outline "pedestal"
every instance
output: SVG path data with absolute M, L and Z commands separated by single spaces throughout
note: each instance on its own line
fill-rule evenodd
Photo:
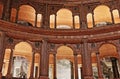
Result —
M 44 76 L 40 76 L 40 78 L 38 79 L 50 79 L 48 77 Z

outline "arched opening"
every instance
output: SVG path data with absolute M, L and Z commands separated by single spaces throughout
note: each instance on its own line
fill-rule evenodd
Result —
M 92 58 L 92 65 L 93 75 L 94 79 L 97 79 L 98 77 L 98 73 L 97 64 L 98 60 L 97 62 L 96 52 L 92 52 L 91 56 Z
M 27 72 L 26 76 L 27 74 L 27 79 L 30 75 L 30 70 L 32 62 L 32 48 L 30 44 L 26 42 L 21 42 L 15 45 L 14 54 L 12 55 L 16 56 L 23 57 L 27 59 L 28 61 L 28 65 Z
M 78 55 L 77 59 L 78 57 L 78 79 L 83 79 L 83 75 L 82 66 L 82 60 L 81 55 Z
M 4 59 L 4 63 L 2 68 L 2 72 L 3 76 L 6 76 L 8 69 L 8 68 L 10 57 L 11 50 L 10 49 L 6 49 L 5 52 Z
M 39 71 L 40 67 L 39 69 L 40 65 L 39 67 L 40 63 L 40 54 L 39 53 L 35 53 L 35 57 L 34 66 L 34 78 L 38 78 L 39 77 L 39 73 L 40 73 Z
M 56 60 L 57 66 L 57 79 L 71 79 L 75 76 L 73 76 L 74 73 L 73 70 L 74 72 L 73 68 L 74 70 L 73 65 L 72 63 L 74 63 L 69 61 L 73 61 L 74 57 L 73 56 L 73 50 L 70 48 L 66 46 L 60 46 L 57 50 L 57 62 Z M 65 72 L 67 73 L 62 73 Z
M 22 5 L 20 8 L 18 15 L 18 20 L 22 21 L 20 20 L 25 21 L 26 21 L 32 24 L 32 25 L 36 24 L 34 23 L 35 19 L 35 9 L 32 7 L 28 5 Z
M 55 15 L 53 14 L 51 15 L 50 16 L 50 28 L 55 28 Z
M 112 18 L 110 11 L 109 7 L 108 7 L 104 5 L 101 5 L 99 6 L 94 9 L 94 14 L 95 24 L 97 27 L 97 24 L 101 24 L 102 22 L 103 25 L 101 26 L 104 26 L 103 21 L 104 22 L 112 23 L 112 19 L 111 16 Z
M 80 20 L 79 16 L 75 16 L 74 19 L 75 17 L 75 29 L 79 29 L 80 27 L 80 22 L 79 24 Z
M 120 20 L 119 15 L 120 17 L 118 10 L 116 9 L 112 11 L 114 18 L 114 22 L 116 23 L 120 23 Z
M 52 54 L 50 54 L 49 57 L 49 79 L 54 79 L 54 73 L 53 75 L 55 68 L 54 70 L 54 66 L 57 64 L 53 62 L 57 60 L 53 60 L 57 58 Z
M 70 27 L 73 28 L 72 25 L 73 27 L 72 22 L 72 12 L 70 10 L 66 9 L 60 9 L 57 13 L 57 26 L 62 25 L 72 26 Z
M 42 21 L 42 14 L 38 14 L 37 17 L 37 27 L 41 27 Z
M 87 22 L 88 28 L 93 28 L 92 15 L 93 14 L 89 13 L 87 15 Z
M 120 73 L 119 69 L 118 58 L 117 60 L 118 55 L 116 47 L 112 44 L 103 44 L 99 49 L 101 61 L 99 62 L 101 62 L 101 66 L 104 79 L 105 78 L 109 78 L 107 79 L 111 78 L 109 79 L 116 78 L 120 78 L 119 74 L 120 75 L 119 71 Z

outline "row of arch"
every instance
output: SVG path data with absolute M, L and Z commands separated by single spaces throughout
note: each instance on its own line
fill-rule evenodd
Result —
M 86 27 L 87 26 L 88 28 L 92 28 L 98 24 L 102 23 L 103 25 L 106 24 L 102 22 L 116 23 L 120 23 L 119 14 L 119 10 L 117 9 L 111 11 L 109 7 L 105 5 L 100 5 L 94 9 L 93 13 L 88 13 L 86 17 L 87 21 Z M 70 10 L 65 8 L 59 10 L 58 9 L 57 14 L 53 14 L 49 16 L 51 17 L 47 18 L 49 19 L 49 24 L 50 28 L 65 28 L 70 29 L 74 28 L 78 29 L 81 28 L 81 23 L 80 18 L 82 18 L 78 15 L 76 15 L 74 16 Z M 35 10 L 32 6 L 28 5 L 24 5 L 20 6 L 18 14 L 18 20 L 22 20 L 30 22 L 33 26 L 41 27 L 42 23 L 42 18 L 43 18 L 42 14 L 36 14 Z M 13 8 L 12 7 L 11 14 L 11 21 L 14 22 L 15 22 L 17 15 L 16 17 L 17 13 L 17 10 Z M 1 11 L 0 15 L 2 18 L 2 13 L 3 5 L 0 5 L 0 13 Z M 37 21 L 35 24 L 35 20 L 37 17 Z
M 30 44 L 26 42 L 22 42 L 18 43 L 15 47 L 14 52 L 18 52 L 19 53 L 14 53 L 14 56 L 22 56 L 26 58 L 27 60 L 33 60 L 31 58 L 33 54 L 32 53 L 32 48 Z M 112 45 L 114 44 L 105 43 L 107 44 L 102 44 L 99 49 L 100 53 L 100 55 L 101 59 L 105 57 L 113 57 L 117 58 L 118 54 L 116 46 Z M 58 58 L 58 61 L 60 59 L 66 59 L 72 62 L 75 62 L 72 60 L 73 59 L 69 57 L 74 56 L 73 53 L 73 49 L 71 47 L 65 46 L 60 46 L 57 50 L 57 54 L 56 54 Z M 40 59 L 40 55 L 41 54 L 37 53 L 33 56 L 35 56 L 35 61 L 34 59 L 35 63 L 35 66 L 39 68 Z M 96 55 L 95 56 L 93 52 L 91 55 L 91 56 L 93 59 L 92 58 L 92 63 L 96 63 L 96 57 L 95 59 Z M 50 54 L 49 64 L 52 64 L 53 62 L 53 56 L 54 55 Z M 77 57 L 79 61 L 78 62 L 80 65 L 81 63 L 81 55 L 77 55 L 79 56 Z M 25 55 L 25 54 L 27 50 L 27 55 L 31 55 L 30 58 Z M 7 57 L 8 53 L 7 55 L 8 52 L 6 52 L 5 57 L 6 55 L 5 59 Z M 64 58 L 64 55 L 68 55 L 67 59 L 66 57 Z M 28 71 L 29 70 L 28 72 L 30 72 L 30 64 L 29 67 Z M 103 51 L 107 51 L 107 53 L 103 52 L 102 53 L 102 49 Z M 30 74 L 27 74 L 28 78 Z M 108 48 L 106 50 L 106 47 L 110 47 Z M 6 51 L 9 51 L 10 52 L 8 49 Z M 110 52 L 112 50 L 112 53 Z M 7 58 L 8 60 L 10 59 L 8 58 Z M 4 75 L 6 75 L 5 72 Z M 18 50 L 21 49 L 23 50 Z M 62 50 L 65 49 L 67 50 Z M 111 50 L 109 51 L 107 50 Z M 5 61 L 7 60 L 3 60 Z M 30 62 L 32 61 L 28 61 Z M 7 73 L 7 70 L 6 71 Z

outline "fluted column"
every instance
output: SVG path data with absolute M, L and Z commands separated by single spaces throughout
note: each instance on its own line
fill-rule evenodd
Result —
M 40 78 L 38 79 L 50 79 L 48 78 L 49 68 L 49 55 L 47 51 L 47 41 L 46 40 L 42 40 L 42 47 L 41 51 L 40 64 Z
M 115 21 L 114 23 L 114 17 L 112 11 L 113 10 L 110 10 L 112 22 L 114 25 Z
M 12 76 L 11 70 L 12 70 L 13 58 L 13 49 L 11 49 L 10 57 L 9 62 L 8 68 L 7 75 L 6 74 L 7 79 L 10 79 Z
M 75 29 L 75 20 L 74 15 L 72 15 L 73 21 L 73 29 Z
M 78 79 L 78 63 L 77 54 L 74 54 L 74 60 L 75 72 L 75 79 Z
M 39 14 L 35 13 L 35 25 L 34 23 L 35 27 L 37 27 L 37 15 Z
M 85 79 L 93 79 L 93 75 L 92 66 L 91 56 L 91 52 L 88 51 L 88 45 L 87 41 L 88 39 L 87 38 L 83 38 L 82 41 L 83 42 L 82 47 L 82 64 L 83 70 L 84 74 L 83 72 L 84 78 Z
M 2 69 L 3 63 L 5 52 L 5 35 L 6 37 L 5 33 L 1 32 L 0 37 L 0 79 L 2 79 Z
M 94 17 L 94 13 L 92 13 L 92 19 L 93 27 L 95 27 L 95 22 Z
M 53 79 L 57 79 L 56 70 L 56 54 L 53 54 L 54 58 L 54 66 L 53 77 L 54 75 Z
M 119 78 L 119 75 L 117 63 L 117 59 L 113 57 L 109 58 L 111 59 L 113 72 L 114 78 Z
M 35 56 L 35 52 L 32 53 L 32 60 L 31 67 L 30 71 L 31 69 L 30 74 L 30 78 L 28 79 L 33 79 L 34 78 L 33 74 L 34 76 L 34 64 Z
M 54 26 L 56 30 L 57 27 L 57 14 L 55 14 L 55 23 Z
M 100 61 L 99 52 L 96 52 L 97 63 L 98 75 L 98 79 L 103 79 L 102 71 Z

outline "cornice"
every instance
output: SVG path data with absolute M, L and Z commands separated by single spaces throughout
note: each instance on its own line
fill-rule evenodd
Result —
M 17 39 L 27 40 L 32 41 L 40 41 L 45 38 L 47 38 L 47 41 L 53 43 L 64 43 L 62 44 L 71 43 L 81 43 L 81 39 L 86 38 L 88 39 L 88 42 L 97 42 L 101 41 L 112 40 L 119 39 L 120 37 L 120 24 L 113 25 L 109 26 L 96 27 L 92 29 L 86 29 L 82 30 L 84 29 L 74 30 L 76 29 L 72 30 L 68 30 L 54 29 L 50 30 L 52 29 L 43 29 L 39 28 L 31 27 L 22 26 L 18 24 L 8 22 L 0 20 L 0 30 L 6 32 L 6 34 L 10 37 Z

